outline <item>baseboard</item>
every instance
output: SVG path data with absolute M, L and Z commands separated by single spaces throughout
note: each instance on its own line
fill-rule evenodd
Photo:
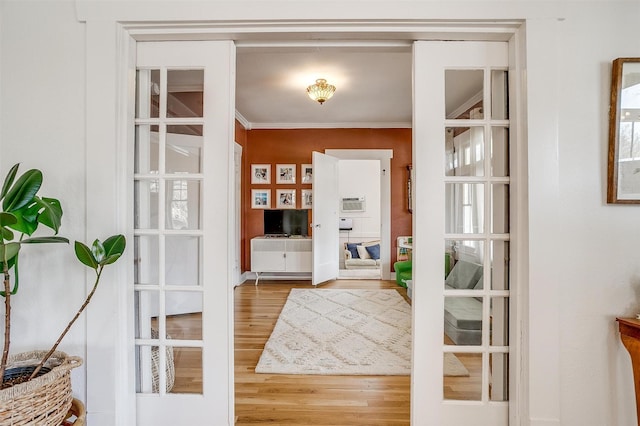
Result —
M 248 276 L 248 272 L 244 272 L 240 275 L 239 282 L 235 283 L 234 286 L 235 287 L 239 286 L 240 285 L 251 278 Z M 253 278 L 255 281 L 255 276 Z
M 311 273 L 287 273 L 285 272 L 281 273 L 273 272 L 268 273 L 260 273 L 260 281 L 265 280 L 311 280 L 312 278 Z M 245 282 L 251 280 L 256 280 L 257 276 L 256 272 L 244 272 Z

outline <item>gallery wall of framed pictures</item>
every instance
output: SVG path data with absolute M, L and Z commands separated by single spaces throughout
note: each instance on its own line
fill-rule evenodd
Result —
M 313 179 L 313 164 L 292 164 L 278 163 L 276 164 L 251 164 L 250 172 L 251 194 L 251 209 L 269 209 L 273 208 L 282 209 L 288 208 L 293 209 L 312 209 L 312 191 L 310 187 Z M 298 189 L 294 186 L 305 186 Z M 275 182 L 275 186 L 271 182 Z

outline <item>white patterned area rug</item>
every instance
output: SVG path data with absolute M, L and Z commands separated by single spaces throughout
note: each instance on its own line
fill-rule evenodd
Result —
M 256 367 L 256 373 L 338 375 L 408 375 L 411 371 L 411 307 L 396 290 L 330 289 L 292 289 Z M 448 358 L 452 358 L 458 375 L 469 375 L 467 370 L 453 354 L 445 354 L 445 370 L 447 370 Z

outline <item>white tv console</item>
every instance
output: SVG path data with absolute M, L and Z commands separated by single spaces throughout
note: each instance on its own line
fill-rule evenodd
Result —
M 268 273 L 273 274 L 284 274 L 288 273 L 297 277 L 301 274 L 304 274 L 304 278 L 308 278 L 312 271 L 312 239 L 309 237 L 272 237 L 265 236 L 252 238 L 251 243 L 251 271 L 256 273 L 256 278 L 255 285 L 257 285 L 260 278 L 260 274 Z

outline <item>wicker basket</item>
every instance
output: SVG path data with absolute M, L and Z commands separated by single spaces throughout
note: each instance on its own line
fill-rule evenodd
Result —
M 165 390 L 168 394 L 172 389 L 174 385 L 175 379 L 174 352 L 172 347 L 167 346 L 165 352 L 165 362 L 166 366 L 165 371 L 166 383 Z M 157 346 L 153 346 L 151 352 L 151 357 L 152 365 L 151 363 L 152 375 L 152 393 L 159 393 L 159 367 L 160 363 L 159 356 L 159 350 Z M 158 330 L 152 327 L 151 332 L 151 338 L 156 339 L 160 338 Z M 166 338 L 170 338 L 169 334 Z
M 44 366 L 51 368 L 49 372 L 34 379 L 0 391 L 0 426 L 19 426 L 23 425 L 58 426 L 62 423 L 71 407 L 73 398 L 71 388 L 70 370 L 83 364 L 82 359 L 78 357 L 69 356 L 65 353 L 56 351 Z M 10 356 L 7 368 L 35 365 L 46 355 L 46 351 L 36 351 Z

